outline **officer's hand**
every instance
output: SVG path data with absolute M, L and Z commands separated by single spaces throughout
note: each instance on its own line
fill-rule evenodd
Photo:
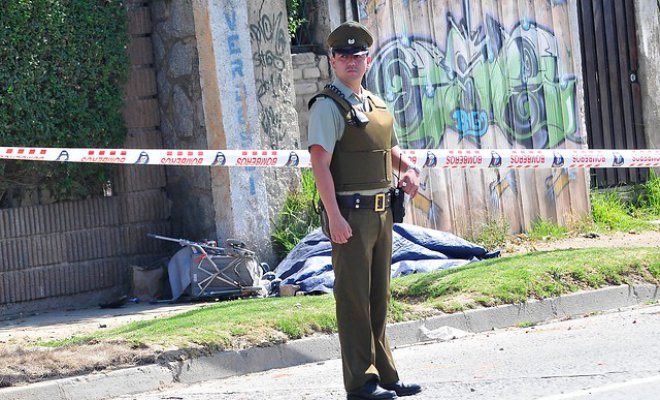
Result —
M 414 198 L 419 188 L 420 179 L 419 178 L 419 174 L 415 169 L 410 169 L 403 175 L 399 182 L 399 187 L 412 198 Z
M 350 226 L 346 220 L 343 216 L 339 215 L 338 217 L 329 220 L 329 228 L 331 237 L 331 241 L 336 243 L 341 244 L 347 243 L 349 239 L 352 235 L 352 231 Z

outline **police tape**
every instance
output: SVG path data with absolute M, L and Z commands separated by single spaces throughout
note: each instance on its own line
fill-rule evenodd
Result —
M 0 147 L 0 159 L 64 162 L 101 163 L 133 165 L 206 166 L 249 167 L 311 167 L 310 156 L 308 150 L 185 150 L 163 149 L 105 149 Z M 514 149 L 436 149 L 432 150 L 402 150 L 419 168 L 463 169 L 514 168 L 631 168 L 660 166 L 660 150 L 601 150 L 579 149 L 524 150 Z

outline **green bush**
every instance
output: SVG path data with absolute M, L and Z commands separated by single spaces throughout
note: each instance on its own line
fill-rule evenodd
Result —
M 286 0 L 286 5 L 288 17 L 288 31 L 291 38 L 295 38 L 298 31 L 307 21 L 303 14 L 303 7 L 301 3 L 305 0 Z
M 125 137 L 124 121 L 121 114 L 122 98 L 120 83 L 126 80 L 128 65 L 126 46 L 128 40 L 126 11 L 122 0 L 13 0 L 0 2 L 0 146 L 57 147 L 120 147 Z M 57 164 L 45 162 L 1 161 L 0 166 L 0 205 L 10 203 L 8 197 L 19 198 L 35 191 L 45 191 L 58 200 L 78 198 L 94 194 L 101 194 L 102 187 L 110 175 L 110 171 L 106 166 L 94 164 Z
M 311 169 L 303 169 L 301 172 L 301 190 L 294 190 L 287 197 L 276 221 L 272 237 L 273 246 L 277 255 L 279 260 L 283 259 L 305 236 L 315 229 L 320 226 L 320 219 L 315 210 L 314 201 L 316 190 L 314 176 Z

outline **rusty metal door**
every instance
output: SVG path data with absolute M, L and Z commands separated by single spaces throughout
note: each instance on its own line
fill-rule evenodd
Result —
M 585 90 L 585 115 L 589 148 L 596 149 L 646 149 L 643 127 L 640 86 L 637 78 L 638 62 L 638 55 L 634 14 L 634 2 L 629 0 L 579 0 L 578 5 L 582 43 L 581 47 Z M 644 182 L 648 176 L 648 169 L 631 168 L 633 169 L 591 169 L 592 186 L 602 188 Z

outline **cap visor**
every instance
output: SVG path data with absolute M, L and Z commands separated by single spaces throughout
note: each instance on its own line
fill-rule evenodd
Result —
M 350 55 L 365 55 L 369 53 L 369 50 L 361 47 L 348 47 L 346 48 L 333 48 L 333 52 L 336 53 Z

